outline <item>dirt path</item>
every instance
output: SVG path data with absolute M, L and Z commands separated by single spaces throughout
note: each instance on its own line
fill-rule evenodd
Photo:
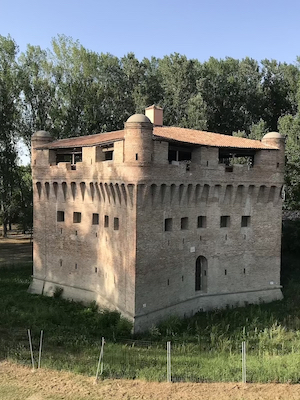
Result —
M 300 385 L 276 384 L 249 384 L 225 383 L 201 384 L 179 383 L 175 384 L 122 380 L 103 380 L 94 385 L 94 378 L 74 374 L 43 369 L 33 372 L 28 368 L 5 361 L 0 364 L 0 400 L 101 400 L 137 400 L 141 399 L 146 400 L 199 400 L 270 400 L 292 400 L 300 398 Z
M 9 232 L 8 238 L 4 238 L 0 235 L 0 267 L 4 265 L 11 265 L 23 263 L 28 263 L 32 262 L 32 243 L 30 239 L 30 235 L 25 235 L 14 232 Z

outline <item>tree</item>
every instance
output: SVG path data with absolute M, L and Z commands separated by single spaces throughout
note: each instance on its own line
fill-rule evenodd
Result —
M 256 123 L 259 119 L 259 106 L 261 98 L 261 90 L 260 85 L 261 79 L 261 75 L 258 64 L 254 59 L 246 58 L 241 61 L 231 58 L 227 58 L 224 60 L 218 60 L 211 57 L 209 60 L 201 65 L 200 78 L 197 83 L 198 90 L 207 106 L 207 122 L 209 131 L 230 134 L 234 131 L 244 131 L 248 134 L 252 123 Z
M 56 102 L 55 93 L 56 89 L 52 77 L 51 66 L 49 62 L 49 54 L 38 46 L 34 46 L 28 45 L 26 53 L 22 53 L 18 60 L 19 66 L 19 83 L 21 91 L 20 103 L 21 125 L 20 133 L 28 147 L 30 147 L 31 136 L 33 132 L 40 130 L 52 130 L 54 125 L 55 111 Z
M 263 109 L 261 115 L 264 120 L 265 120 L 270 131 L 277 131 L 277 127 L 278 119 L 283 116 L 288 114 L 295 115 L 297 112 L 297 88 L 300 77 L 299 69 L 293 65 L 284 63 L 280 63 L 275 60 L 268 60 L 266 59 L 262 61 L 262 82 L 263 102 L 262 100 Z
M 300 118 L 299 114 L 295 116 L 289 115 L 280 118 L 278 123 L 279 131 L 282 134 L 286 137 L 286 146 L 285 150 L 286 160 L 285 179 L 286 187 L 286 204 L 287 208 L 292 209 L 299 209 L 300 201 L 300 130 Z
M 18 85 L 18 67 L 16 61 L 16 57 L 18 49 L 14 41 L 9 37 L 0 36 L 0 214 L 3 226 L 3 235 L 7 236 L 7 226 L 11 217 L 11 201 L 15 180 L 16 162 L 17 156 L 15 147 L 16 133 L 19 128 L 19 120 L 18 103 L 20 91 Z

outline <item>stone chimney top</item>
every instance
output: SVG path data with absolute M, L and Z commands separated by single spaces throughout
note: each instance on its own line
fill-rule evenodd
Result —
M 147 107 L 145 110 L 145 115 L 149 118 L 153 125 L 158 126 L 163 126 L 163 108 L 159 107 L 155 105 L 154 105 Z

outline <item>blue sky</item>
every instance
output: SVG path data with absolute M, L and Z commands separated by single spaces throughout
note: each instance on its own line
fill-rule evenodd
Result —
M 249 56 L 259 61 L 266 58 L 294 64 L 298 55 L 300 56 L 300 26 L 299 22 L 300 4 L 299 0 L 182 0 L 152 0 L 148 1 L 136 0 L 0 0 L 0 34 L 4 36 L 11 35 L 19 46 L 21 51 L 25 51 L 27 44 L 40 45 L 43 49 L 51 47 L 51 39 L 59 34 L 64 34 L 77 40 L 88 49 L 98 52 L 108 52 L 120 58 L 132 50 L 139 59 L 152 56 L 161 57 L 176 52 L 184 54 L 189 58 L 196 58 L 203 62 L 211 56 L 221 58 L 228 56 L 240 59 Z

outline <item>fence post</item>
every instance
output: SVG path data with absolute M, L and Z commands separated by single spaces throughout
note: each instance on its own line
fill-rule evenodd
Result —
M 32 345 L 31 334 L 30 329 L 28 329 L 28 334 L 29 342 L 31 357 L 32 365 L 32 369 L 35 370 L 34 358 L 33 353 Z
M 40 368 L 41 364 L 41 356 L 42 350 L 43 334 L 43 330 L 41 330 L 40 337 L 39 353 L 38 362 L 38 369 Z
M 167 343 L 167 382 L 172 382 L 171 367 L 171 343 L 169 340 Z
M 247 379 L 246 381 L 246 343 L 244 340 L 242 343 L 242 383 L 246 383 Z
M 105 340 L 103 336 L 102 338 L 101 347 L 99 357 L 97 368 L 95 380 L 95 384 L 97 382 L 99 375 L 99 369 L 100 371 L 100 375 L 102 375 L 103 371 L 103 362 L 104 346 Z

